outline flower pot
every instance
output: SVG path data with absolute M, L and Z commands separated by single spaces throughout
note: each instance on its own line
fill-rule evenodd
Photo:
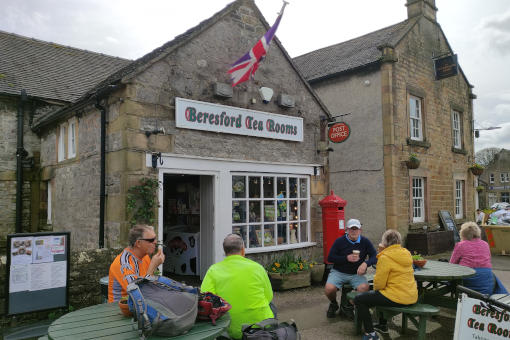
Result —
M 132 316 L 132 314 L 130 310 L 126 299 L 122 299 L 124 300 L 119 300 L 118 304 L 121 311 L 123 315 L 128 317 Z
M 325 264 L 323 263 L 318 263 L 320 264 L 315 264 L 311 269 L 311 281 L 314 283 L 321 283 L 323 279 L 325 270 Z
M 418 267 L 421 268 L 423 268 L 427 261 L 428 260 L 425 259 L 421 260 L 413 260 L 413 264 Z
M 273 290 L 285 290 L 290 289 L 310 286 L 311 282 L 311 271 L 298 271 L 300 272 L 282 273 L 268 273 L 269 278 L 271 282 Z
M 473 175 L 479 176 L 483 173 L 483 169 L 479 168 L 471 167 L 470 169 Z
M 420 164 L 420 160 L 416 160 L 418 159 L 414 160 L 408 160 L 407 159 L 406 164 L 409 169 L 416 169 L 418 168 Z

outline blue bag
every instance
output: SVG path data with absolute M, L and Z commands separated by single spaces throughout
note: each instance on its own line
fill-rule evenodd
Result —
M 191 329 L 196 320 L 198 307 L 198 289 L 162 276 L 153 276 L 149 275 L 144 278 L 137 279 L 129 284 L 127 288 L 127 292 L 129 296 L 128 303 L 129 308 L 138 324 L 138 329 L 143 340 L 148 335 L 173 336 L 180 335 Z

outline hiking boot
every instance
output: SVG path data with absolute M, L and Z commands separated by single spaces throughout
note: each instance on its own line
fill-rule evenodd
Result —
M 374 330 L 380 333 L 385 334 L 389 334 L 389 332 L 387 324 L 374 324 L 373 326 Z
M 354 320 L 354 307 L 352 306 L 346 306 L 342 305 L 341 308 L 341 313 L 346 317 L 351 320 Z
M 336 315 L 337 310 L 339 309 L 339 306 L 337 302 L 336 301 L 334 302 L 330 302 L 329 307 L 327 313 L 327 317 L 330 318 L 334 318 Z
M 364 334 L 362 338 L 362 340 L 378 340 L 380 339 L 378 335 L 376 334 L 378 333 L 374 333 L 374 335 L 368 334 Z

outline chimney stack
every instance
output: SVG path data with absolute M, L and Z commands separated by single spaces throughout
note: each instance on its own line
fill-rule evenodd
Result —
M 417 16 L 422 15 L 435 22 L 436 18 L 437 7 L 435 5 L 435 0 L 407 0 L 406 4 L 408 15 L 408 19 L 410 19 Z

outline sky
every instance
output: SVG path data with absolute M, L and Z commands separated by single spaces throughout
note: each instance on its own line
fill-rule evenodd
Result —
M 130 59 L 139 58 L 224 8 L 232 0 L 1 0 L 2 14 L 0 30 L 60 44 Z M 473 92 L 478 96 L 474 103 L 474 128 L 479 129 L 500 126 L 498 130 L 481 130 L 479 139 L 475 139 L 475 151 L 488 147 L 510 148 L 510 0 L 436 0 L 437 18 L 468 80 L 474 87 Z M 406 0 L 287 0 L 291 3 L 286 8 L 276 35 L 292 58 L 314 50 L 339 43 L 397 23 L 407 18 Z M 254 0 L 266 19 L 272 25 L 283 2 L 278 0 Z

